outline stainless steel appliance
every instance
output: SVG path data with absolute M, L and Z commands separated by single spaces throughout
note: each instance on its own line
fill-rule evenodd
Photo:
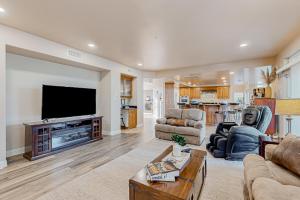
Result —
M 182 103 L 189 104 L 189 96 L 180 96 L 179 101 L 179 103 Z

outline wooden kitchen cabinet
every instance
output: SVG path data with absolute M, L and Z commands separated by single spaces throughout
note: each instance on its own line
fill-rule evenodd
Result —
M 201 95 L 201 91 L 200 88 L 195 88 L 197 87 L 193 88 L 190 88 L 190 99 L 200 99 Z
M 221 86 L 223 87 L 217 87 L 217 98 L 220 99 L 229 99 L 230 97 L 230 91 L 229 87 Z
M 129 109 L 129 117 L 128 124 L 128 128 L 136 128 L 137 126 L 137 109 Z
M 190 96 L 190 88 L 188 87 L 181 87 L 179 92 L 180 94 L 180 96 Z
M 137 109 L 135 108 L 124 108 L 122 109 L 121 110 L 121 128 L 126 128 L 130 129 L 138 127 L 137 126 Z

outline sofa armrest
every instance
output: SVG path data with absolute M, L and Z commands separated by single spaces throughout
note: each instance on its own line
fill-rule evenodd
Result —
M 265 147 L 265 158 L 266 160 L 270 160 L 272 156 L 274 149 L 279 145 L 275 144 L 267 144 Z
M 166 118 L 160 118 L 156 120 L 156 123 L 161 124 L 166 124 L 167 120 Z

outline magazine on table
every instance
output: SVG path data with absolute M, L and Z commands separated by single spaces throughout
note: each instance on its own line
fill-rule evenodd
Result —
M 190 159 L 190 153 L 182 152 L 182 156 L 176 157 L 171 153 L 166 156 L 161 162 L 151 163 L 150 163 L 145 167 L 147 175 L 147 180 L 152 181 L 158 181 L 175 182 L 175 178 L 179 176 L 180 172 L 181 171 L 182 171 L 189 161 Z
M 168 154 L 162 161 L 169 161 L 173 163 L 175 167 L 181 171 L 186 165 L 189 161 L 191 156 L 191 153 L 181 152 L 182 156 L 175 157 L 172 153 Z

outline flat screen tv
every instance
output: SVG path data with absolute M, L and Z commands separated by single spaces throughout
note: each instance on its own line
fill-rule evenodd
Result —
M 80 88 L 69 87 L 57 86 L 43 85 L 42 96 L 42 119 L 57 118 L 69 117 L 87 115 L 91 115 L 96 113 L 96 89 Z

